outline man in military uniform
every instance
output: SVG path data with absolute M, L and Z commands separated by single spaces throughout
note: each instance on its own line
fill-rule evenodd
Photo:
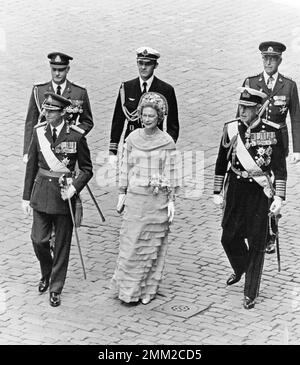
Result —
M 86 89 L 68 80 L 67 76 L 70 69 L 69 61 L 73 59 L 71 56 L 60 52 L 53 52 L 48 54 L 50 65 L 52 80 L 46 83 L 34 85 L 31 95 L 28 108 L 25 125 L 24 134 L 23 161 L 27 162 L 27 157 L 29 146 L 33 131 L 34 126 L 39 122 L 44 122 L 44 117 L 42 107 L 45 92 L 53 92 L 66 98 L 71 100 L 72 102 L 69 108 L 68 118 L 79 127 L 81 132 L 86 134 L 93 128 L 93 119 L 88 94 Z
M 39 292 L 44 293 L 50 285 L 50 306 L 60 306 L 60 295 L 62 291 L 67 273 L 73 226 L 68 199 L 70 199 L 74 210 L 76 197 L 92 177 L 92 165 L 89 149 L 85 137 L 72 122 L 65 120 L 65 109 L 72 104 L 71 100 L 51 92 L 45 92 L 46 98 L 42 106 L 45 111 L 46 121 L 35 126 L 29 148 L 23 194 L 23 211 L 28 216 L 33 209 L 33 220 L 31 236 L 35 253 L 40 263 L 41 271 L 41 278 L 38 288 Z M 49 240 L 53 225 L 55 232 L 55 243 L 53 257 L 50 252 Z M 61 190 L 60 183 L 64 176 L 68 184 Z M 74 171 L 76 162 L 80 171 L 76 177 Z
M 293 153 L 291 156 L 291 163 L 297 163 L 300 159 L 300 110 L 297 86 L 295 82 L 278 72 L 278 68 L 282 61 L 282 52 L 286 51 L 286 46 L 280 42 L 269 41 L 260 43 L 259 48 L 262 55 L 264 71 L 256 76 L 246 78 L 242 86 L 248 86 L 257 90 L 264 92 L 267 96 L 269 103 L 263 116 L 264 118 L 280 125 L 283 137 L 283 141 L 286 158 L 289 153 L 288 131 L 286 121 L 287 115 L 289 110 L 292 131 Z M 267 253 L 275 253 L 275 234 L 268 237 L 268 244 L 266 250 Z M 278 228 L 273 217 L 271 221 L 272 231 L 276 233 Z
M 259 45 L 259 49 L 262 55 L 264 71 L 256 76 L 246 78 L 243 85 L 264 92 L 267 96 L 269 103 L 262 117 L 280 125 L 283 136 L 283 140 L 286 157 L 289 153 L 288 133 L 286 121 L 288 111 L 289 111 L 291 121 L 293 145 L 293 153 L 291 157 L 291 162 L 296 162 L 300 161 L 300 112 L 298 92 L 296 83 L 278 72 L 278 68 L 282 61 L 282 52 L 286 51 L 286 46 L 279 42 L 267 41 L 269 42 L 263 42 Z
M 215 168 L 214 187 L 214 202 L 224 206 L 224 213 L 222 223 L 223 232 L 221 242 L 234 272 L 227 281 L 227 285 L 232 285 L 240 280 L 245 272 L 244 299 L 243 305 L 247 309 L 253 308 L 258 295 L 264 259 L 268 227 L 269 211 L 276 216 L 280 211 L 282 202 L 285 198 L 286 182 L 287 175 L 285 154 L 282 136 L 279 125 L 266 119 L 261 119 L 261 106 L 266 94 L 251 88 L 239 87 L 241 94 L 239 104 L 240 118 L 225 124 Z M 271 179 L 271 174 L 275 175 L 274 188 Z M 226 172 L 227 177 L 224 185 Z
M 168 114 L 166 122 L 166 130 L 176 142 L 179 134 L 179 127 L 177 101 L 174 89 L 172 86 L 154 76 L 154 72 L 158 65 L 158 60 L 160 56 L 159 52 L 149 47 L 142 47 L 136 50 L 137 58 L 137 64 L 139 72 L 139 77 L 122 83 L 119 92 L 116 102 L 112 121 L 110 138 L 109 155 L 116 157 L 118 150 L 118 146 L 124 128 L 125 120 L 129 121 L 126 128 L 124 139 L 134 130 L 141 127 L 137 112 L 137 108 L 141 95 L 146 92 L 157 92 L 163 95 L 167 99 L 168 105 Z M 116 161 L 116 158 L 111 156 L 110 161 Z M 159 126 L 162 130 L 163 125 Z

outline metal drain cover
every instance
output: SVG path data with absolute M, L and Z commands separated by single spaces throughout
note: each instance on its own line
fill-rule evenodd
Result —
M 153 310 L 165 313 L 169 315 L 172 315 L 181 317 L 185 318 L 189 318 L 195 315 L 208 309 L 209 309 L 212 304 L 198 305 L 193 304 L 188 302 L 178 301 L 174 300 L 157 307 L 153 308 Z

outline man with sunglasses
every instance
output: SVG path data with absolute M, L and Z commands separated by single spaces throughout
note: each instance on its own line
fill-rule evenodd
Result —
M 142 47 L 136 50 L 137 58 L 137 64 L 139 73 L 139 77 L 122 83 L 119 92 L 116 102 L 112 121 L 110 138 L 109 153 L 109 160 L 113 165 L 116 163 L 118 147 L 124 127 L 125 119 L 128 122 L 124 137 L 125 138 L 134 130 L 141 127 L 137 112 L 137 108 L 141 95 L 146 92 L 157 92 L 163 95 L 167 99 L 168 105 L 168 114 L 165 127 L 167 132 L 173 139 L 176 142 L 178 138 L 179 130 L 178 112 L 177 103 L 175 92 L 172 86 L 154 76 L 154 72 L 158 65 L 159 52 L 149 47 Z M 161 129 L 165 126 L 161 125 Z
M 52 80 L 48 82 L 40 84 L 35 84 L 32 91 L 29 103 L 25 124 L 24 135 L 23 160 L 26 164 L 29 146 L 35 124 L 44 122 L 45 118 L 42 106 L 45 99 L 44 94 L 47 92 L 53 92 L 66 98 L 71 100 L 72 102 L 69 108 L 68 119 L 73 121 L 71 122 L 76 125 L 76 129 L 82 134 L 86 134 L 92 129 L 94 124 L 87 90 L 83 87 L 73 83 L 66 78 L 70 69 L 69 61 L 73 59 L 71 56 L 60 52 L 52 52 L 47 55 L 50 62 L 50 65 Z
M 279 42 L 267 41 L 261 43 L 259 46 L 262 56 L 264 71 L 258 75 L 246 78 L 243 85 L 263 92 L 267 95 L 269 102 L 268 106 L 262 118 L 279 125 L 282 134 L 285 153 L 286 158 L 289 154 L 289 149 L 288 130 L 286 120 L 288 112 L 290 116 L 292 137 L 293 151 L 290 159 L 291 163 L 296 163 L 300 161 L 300 112 L 298 92 L 296 82 L 289 78 L 279 73 L 278 69 L 282 61 L 282 52 L 286 51 L 286 46 Z M 269 236 L 266 253 L 275 253 L 275 242 L 277 227 L 273 218 L 269 230 L 273 232 Z

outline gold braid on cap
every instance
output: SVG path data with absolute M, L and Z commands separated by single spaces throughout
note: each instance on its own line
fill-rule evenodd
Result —
M 141 118 L 142 111 L 144 107 L 149 106 L 153 108 L 157 111 L 158 115 L 158 124 L 160 124 L 168 114 L 168 104 L 166 99 L 162 94 L 154 92 L 147 92 L 142 95 L 139 102 L 137 110 L 138 110 L 139 117 Z

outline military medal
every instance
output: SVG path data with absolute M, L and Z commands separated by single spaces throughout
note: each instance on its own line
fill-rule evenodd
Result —
M 67 167 L 70 162 L 70 158 L 69 160 L 68 157 L 65 157 L 61 162 Z

